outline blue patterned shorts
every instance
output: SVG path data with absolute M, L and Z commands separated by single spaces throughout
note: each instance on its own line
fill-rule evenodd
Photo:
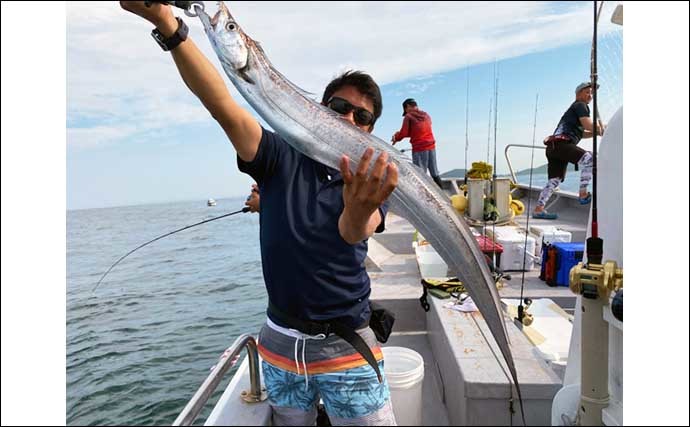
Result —
M 305 380 L 305 376 L 281 369 L 262 361 L 263 378 L 268 392 L 268 398 L 275 411 L 283 411 L 285 415 L 295 421 L 294 417 L 311 414 L 315 417 L 317 404 L 320 397 L 332 423 L 346 424 L 359 419 L 355 424 L 364 425 L 373 425 L 366 421 L 374 422 L 379 425 L 391 425 L 395 423 L 390 404 L 390 393 L 383 367 L 383 361 L 378 363 L 384 379 L 383 383 L 379 383 L 375 372 L 369 365 L 338 372 L 308 375 L 308 385 Z

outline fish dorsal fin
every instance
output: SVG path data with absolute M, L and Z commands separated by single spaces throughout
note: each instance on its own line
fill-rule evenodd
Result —
M 307 91 L 301 88 L 292 82 L 285 76 L 280 72 L 276 68 L 269 59 L 261 45 L 260 41 L 253 40 L 256 47 L 262 55 L 267 64 L 270 66 L 271 70 L 283 80 L 292 88 L 303 96 L 310 99 L 315 100 L 317 95 L 313 93 Z
M 266 56 L 266 54 L 262 46 L 261 42 L 254 40 L 253 40 L 255 45 L 259 51 L 263 54 L 267 61 L 268 61 L 268 58 Z

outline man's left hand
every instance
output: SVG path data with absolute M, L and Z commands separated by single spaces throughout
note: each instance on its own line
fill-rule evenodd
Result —
M 368 147 L 361 159 L 354 176 L 350 170 L 349 164 L 350 160 L 346 155 L 341 158 L 340 169 L 345 184 L 343 191 L 344 209 L 339 222 L 339 228 L 344 239 L 351 244 L 362 240 L 370 236 L 378 224 L 371 221 L 372 216 L 396 188 L 398 179 L 398 170 L 396 164 L 388 162 L 388 154 L 384 152 L 380 154 L 374 165 L 370 174 L 367 173 L 374 154 L 373 148 Z

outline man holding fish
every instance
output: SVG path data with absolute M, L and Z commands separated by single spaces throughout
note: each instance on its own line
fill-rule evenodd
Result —
M 321 397 L 332 424 L 337 425 L 395 425 L 388 386 L 383 373 L 383 355 L 369 323 L 371 311 L 369 303 L 370 280 L 364 267 L 368 237 L 384 229 L 388 198 L 397 186 L 398 169 L 385 152 L 374 159 L 374 149 L 366 148 L 353 174 L 348 155 L 340 157 L 340 171 L 310 159 L 289 145 L 280 134 L 263 128 L 255 117 L 232 98 L 221 76 L 188 36 L 183 21 L 174 17 L 168 5 L 120 2 L 123 8 L 146 19 L 155 26 L 154 36 L 163 49 L 169 51 L 183 80 L 223 129 L 236 150 L 238 168 L 255 179 L 261 193 L 260 232 L 263 273 L 269 299 L 268 317 L 259 335 L 259 350 L 263 360 L 262 369 L 273 413 L 273 425 L 314 425 L 317 414 L 316 405 Z M 382 111 L 380 88 L 368 74 L 352 70 L 336 78 L 325 89 L 321 103 L 364 132 L 371 132 Z M 343 329 L 357 336 L 343 340 Z M 212 25 L 234 25 L 229 21 Z

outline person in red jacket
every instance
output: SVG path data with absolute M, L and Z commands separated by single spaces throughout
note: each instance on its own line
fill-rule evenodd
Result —
M 435 139 L 432 130 L 432 121 L 429 114 L 419 109 L 415 100 L 411 98 L 407 98 L 402 104 L 404 117 L 401 129 L 392 136 L 391 140 L 393 144 L 409 136 L 412 147 L 412 155 L 413 163 L 422 168 L 424 172 L 428 171 L 435 182 L 442 188 L 442 182 L 440 178 L 437 166 L 435 151 Z

